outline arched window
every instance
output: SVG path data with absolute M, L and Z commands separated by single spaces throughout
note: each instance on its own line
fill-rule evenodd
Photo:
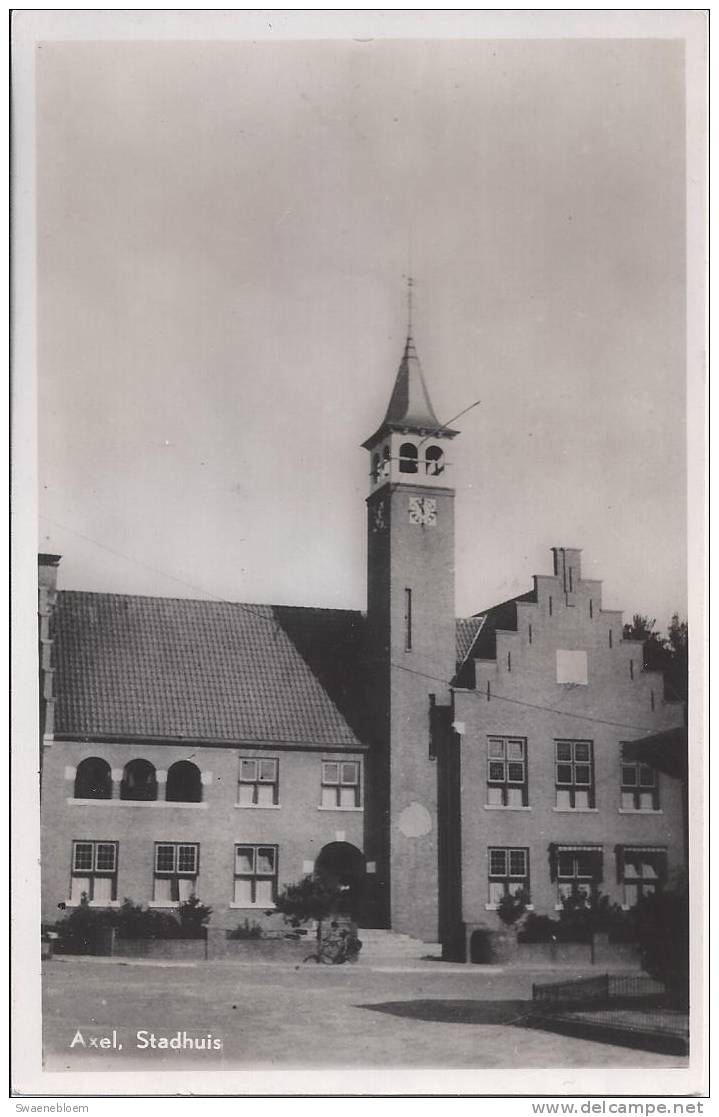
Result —
M 432 445 L 427 448 L 425 455 L 425 466 L 427 475 L 434 476 L 439 476 L 444 471 L 443 450 L 438 446 Z
M 112 779 L 110 766 L 104 759 L 92 757 L 83 760 L 78 766 L 75 777 L 74 792 L 74 797 L 80 799 L 112 799 Z
M 417 462 L 418 454 L 417 447 L 411 443 L 405 443 L 400 446 L 399 467 L 399 471 L 403 473 L 416 474 L 418 470 L 418 466 Z
M 168 771 L 166 789 L 166 800 L 173 802 L 202 802 L 202 785 L 200 772 L 196 765 L 188 761 L 179 761 L 171 766 Z
M 390 449 L 388 445 L 385 445 L 383 449 L 382 472 L 382 476 L 389 477 L 391 470 L 391 460 Z
M 128 763 L 125 767 L 121 784 L 120 798 L 124 800 L 141 801 L 154 801 L 157 797 L 157 786 L 155 770 L 154 766 L 146 760 L 138 759 Z
M 375 453 L 372 457 L 372 463 L 371 478 L 374 483 L 379 479 L 380 473 L 380 458 L 379 454 Z

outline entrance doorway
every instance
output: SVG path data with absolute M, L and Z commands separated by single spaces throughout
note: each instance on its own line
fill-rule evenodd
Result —
M 347 842 L 333 842 L 323 847 L 315 861 L 315 872 L 322 877 L 332 886 L 343 889 L 347 909 L 361 922 L 364 896 L 365 868 L 364 856 L 359 849 Z

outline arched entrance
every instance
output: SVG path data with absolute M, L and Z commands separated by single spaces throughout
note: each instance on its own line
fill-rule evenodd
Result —
M 343 891 L 346 901 L 346 907 L 356 918 L 361 921 L 364 894 L 365 866 L 364 856 L 359 849 L 347 842 L 333 842 L 323 847 L 315 861 L 315 872 L 333 886 L 339 886 Z

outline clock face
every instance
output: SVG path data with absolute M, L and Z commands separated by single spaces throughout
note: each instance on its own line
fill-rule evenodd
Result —
M 410 497 L 408 509 L 410 523 L 425 526 L 435 526 L 437 523 L 437 517 L 436 500 L 432 498 L 420 497 Z
M 377 532 L 383 530 L 385 526 L 384 505 L 381 500 L 374 508 L 372 518 L 372 531 Z

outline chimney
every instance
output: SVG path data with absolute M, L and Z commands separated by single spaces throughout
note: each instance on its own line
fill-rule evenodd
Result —
M 552 548 L 554 559 L 554 576 L 562 578 L 563 589 L 566 594 L 574 593 L 581 578 L 581 549 L 573 548 L 556 547 Z
M 45 591 L 49 594 L 55 594 L 57 587 L 57 583 L 58 567 L 61 560 L 61 556 L 52 554 L 40 553 L 38 556 L 38 583 L 40 592 Z

